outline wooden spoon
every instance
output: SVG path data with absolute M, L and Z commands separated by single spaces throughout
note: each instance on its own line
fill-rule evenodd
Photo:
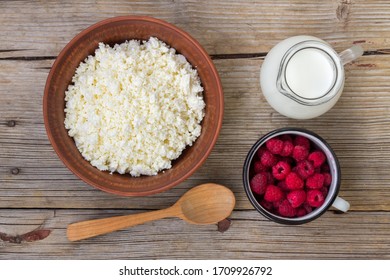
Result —
M 195 187 L 188 191 L 172 206 L 168 208 L 144 213 L 122 216 L 98 219 L 80 222 L 69 225 L 67 229 L 67 236 L 70 241 L 75 241 L 99 235 L 108 233 L 147 222 L 168 217 L 178 217 L 192 224 L 214 224 L 224 219 L 230 215 L 235 205 L 235 197 L 232 191 L 221 185 L 211 183 L 207 183 Z

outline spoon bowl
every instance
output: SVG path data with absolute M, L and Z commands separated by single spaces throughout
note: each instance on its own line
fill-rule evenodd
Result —
M 213 224 L 222 220 L 230 215 L 235 205 L 235 198 L 233 192 L 229 189 L 221 185 L 213 184 L 203 184 L 195 187 L 183 195 L 175 205 L 180 205 L 181 209 L 182 219 L 193 224 Z
M 195 187 L 186 192 L 174 205 L 168 208 L 144 213 L 122 216 L 84 221 L 68 225 L 67 236 L 70 241 L 75 241 L 84 239 L 145 223 L 146 222 L 169 217 L 177 217 L 182 219 L 189 223 L 202 225 L 217 223 L 230 215 L 235 205 L 235 197 L 232 191 L 224 186 L 212 183 L 207 183 Z

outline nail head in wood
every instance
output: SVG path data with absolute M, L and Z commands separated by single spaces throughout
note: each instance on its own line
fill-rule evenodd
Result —
M 21 169 L 14 167 L 16 168 L 12 168 L 11 171 L 12 174 L 15 175 L 19 174 L 20 170 Z
M 17 122 L 13 120 L 9 120 L 8 122 L 7 120 L 7 126 L 10 127 L 15 127 L 16 123 Z

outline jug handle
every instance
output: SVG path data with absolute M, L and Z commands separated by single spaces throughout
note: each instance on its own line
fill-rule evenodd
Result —
M 340 53 L 339 54 L 342 64 L 344 65 L 354 60 L 363 55 L 364 51 L 362 47 L 359 45 L 355 45 L 350 48 L 345 50 Z

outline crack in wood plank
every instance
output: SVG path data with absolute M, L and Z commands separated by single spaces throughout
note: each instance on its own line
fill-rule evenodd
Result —
M 268 54 L 265 52 L 261 52 L 263 53 L 248 53 L 224 54 L 211 54 L 210 56 L 213 60 L 232 59 L 236 59 L 255 58 L 263 58 Z
M 12 52 L 25 51 L 29 51 L 34 49 L 0 49 L 0 53 L 7 52 Z
M 0 58 L 0 60 L 7 61 L 29 61 L 46 60 L 50 60 L 55 59 L 58 57 L 56 56 L 24 56 L 18 57 L 12 56 L 14 57 L 8 57 Z
M 269 53 L 265 52 L 258 53 L 243 53 L 221 54 L 210 54 L 210 57 L 214 60 L 223 60 L 238 59 L 259 58 L 263 58 Z M 12 57 L 8 57 L 0 58 L 0 61 L 30 61 L 49 60 L 53 60 L 57 58 L 57 56 L 22 56 L 20 57 L 14 56 Z M 375 50 L 370 50 L 364 51 L 364 56 L 381 55 L 386 55 L 390 54 L 390 49 L 379 49 Z M 51 69 L 51 67 L 39 67 L 35 69 Z

